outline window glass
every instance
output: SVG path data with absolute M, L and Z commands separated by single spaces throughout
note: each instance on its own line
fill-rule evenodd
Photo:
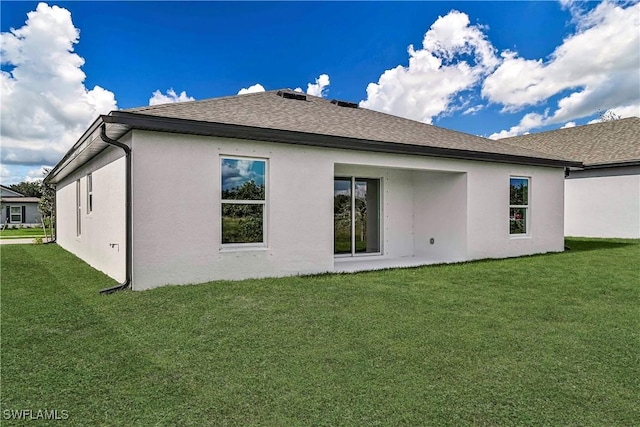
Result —
M 334 254 L 380 253 L 380 179 L 350 177 L 336 177 L 334 181 Z
M 380 251 L 379 238 L 379 189 L 379 180 L 375 179 L 361 179 L 357 178 L 355 182 L 354 202 L 355 206 L 354 218 L 355 222 L 355 252 L 360 253 L 375 253 Z
M 263 242 L 263 212 L 264 206 L 257 204 L 222 204 L 222 243 L 258 243 Z
M 91 173 L 87 175 L 87 209 L 88 213 L 91 213 L 93 209 L 92 196 L 92 175 Z
M 529 207 L 529 178 L 511 177 L 510 180 L 510 206 L 509 219 L 510 235 L 523 235 L 528 233 Z
M 510 205 L 528 205 L 528 184 L 529 180 L 526 178 L 510 178 Z
M 77 180 L 76 183 L 76 232 L 77 236 L 81 236 L 81 215 L 80 184 L 80 180 Z
M 11 206 L 10 209 L 10 222 L 13 223 L 21 223 L 22 221 L 22 207 L 20 206 Z
M 265 242 L 266 186 L 266 160 L 238 158 L 221 158 L 221 227 L 223 244 L 253 244 Z
M 527 208 L 510 208 L 510 234 L 527 234 L 526 222 L 527 223 Z
M 351 235 L 352 228 L 351 223 L 352 218 L 351 205 L 351 178 L 335 178 L 334 183 L 334 252 L 337 254 L 350 254 L 352 250 L 351 245 L 352 240 Z
M 265 176 L 266 162 L 263 160 L 223 158 L 221 166 L 222 170 L 222 200 L 265 200 Z

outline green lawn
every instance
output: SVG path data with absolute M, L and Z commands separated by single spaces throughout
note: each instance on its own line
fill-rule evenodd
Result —
M 32 424 L 4 420 L 12 409 L 69 411 L 61 425 L 186 426 L 224 425 L 313 426 L 479 425 L 628 426 L 640 425 L 640 246 L 638 241 L 571 240 L 572 250 L 562 254 L 368 273 L 229 282 L 100 295 L 98 290 L 116 283 L 55 245 L 9 245 L 1 248 L 1 391 L 3 426 Z
M 42 228 L 12 228 L 10 229 L 0 230 L 0 238 L 3 239 L 19 238 L 40 237 L 44 237 L 44 233 Z M 46 231 L 49 233 L 49 230 Z

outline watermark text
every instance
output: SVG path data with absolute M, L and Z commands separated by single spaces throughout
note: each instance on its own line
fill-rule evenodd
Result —
M 2 411 L 2 418 L 6 420 L 67 420 L 69 417 L 69 410 L 47 409 L 39 409 L 35 410 L 29 409 L 6 409 Z

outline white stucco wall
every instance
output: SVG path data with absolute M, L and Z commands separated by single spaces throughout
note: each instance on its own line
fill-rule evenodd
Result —
M 599 176 L 583 176 L 579 173 L 574 173 L 572 178 L 565 180 L 565 235 L 570 236 L 622 238 L 640 238 L 640 174 Z
M 510 256 L 563 250 L 563 169 L 552 168 L 330 149 L 271 143 L 138 131 L 133 131 L 133 288 L 145 289 L 166 284 L 198 283 L 211 280 L 290 275 L 332 271 L 334 267 L 333 242 L 333 177 L 342 174 L 382 178 L 382 224 L 383 254 L 378 259 L 418 258 L 422 260 L 451 261 Z M 267 229 L 267 247 L 256 249 L 229 249 L 221 245 L 220 214 L 220 155 L 264 158 L 268 160 Z M 511 175 L 531 177 L 530 234 L 525 237 L 509 237 L 509 179 Z
M 467 238 L 467 173 L 451 173 L 420 171 L 414 171 L 412 176 L 414 185 L 414 252 L 416 256 L 436 261 L 448 262 L 453 261 L 461 261 L 466 259 Z
M 125 204 L 125 159 L 122 151 L 118 149 L 107 149 L 93 160 L 67 177 L 56 186 L 57 243 L 63 248 L 76 255 L 92 266 L 118 281 L 124 281 L 126 273 L 125 264 L 126 257 Z M 76 182 L 80 179 L 81 228 L 81 236 L 76 236 Z M 93 208 L 90 214 L 87 209 L 87 176 L 90 172 L 92 174 Z
M 470 168 L 467 178 L 468 204 L 467 228 L 468 232 L 468 242 L 467 255 L 468 259 L 496 258 L 516 256 L 551 251 L 560 251 L 564 250 L 563 225 L 563 170 L 559 168 L 551 168 L 500 164 L 486 165 Z M 509 236 L 509 190 L 508 181 L 511 176 L 530 178 L 529 234 L 525 236 Z

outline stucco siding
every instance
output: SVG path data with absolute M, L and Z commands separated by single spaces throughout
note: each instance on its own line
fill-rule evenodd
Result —
M 595 176 L 592 171 L 590 176 L 582 178 L 575 174 L 575 178 L 565 180 L 565 235 L 571 236 L 621 238 L 640 238 L 640 174 L 622 175 Z
M 562 205 L 563 207 L 563 172 L 561 168 L 551 168 L 498 164 L 491 167 L 473 168 L 467 176 L 469 201 L 468 220 L 468 259 L 500 258 L 547 252 L 562 251 L 564 247 Z M 529 232 L 525 235 L 512 237 L 509 233 L 509 177 L 526 177 L 530 179 L 529 196 Z
M 90 162 L 67 177 L 56 186 L 57 243 L 63 248 L 76 255 L 92 266 L 118 281 L 124 281 L 126 273 L 125 266 L 126 255 L 125 208 L 125 158 L 120 150 L 108 149 Z M 76 197 L 76 180 L 80 181 L 80 212 L 81 234 L 77 236 Z M 88 212 L 87 185 L 87 176 L 90 172 L 92 176 L 92 211 Z
M 459 172 L 445 172 L 413 171 L 414 195 L 414 252 L 416 256 L 435 261 L 449 262 L 454 261 L 461 261 L 466 259 L 467 236 L 467 174 Z
M 336 264 L 333 252 L 333 177 L 346 175 L 381 179 L 382 193 L 382 253 L 361 258 L 369 261 L 414 258 L 424 263 L 457 261 L 528 254 L 563 250 L 563 168 L 520 166 L 508 164 L 309 147 L 285 144 L 139 131 L 133 131 L 133 289 L 146 289 L 166 284 L 198 283 L 212 280 L 304 274 L 333 271 Z M 220 159 L 222 155 L 267 159 L 266 247 L 249 249 L 231 248 L 221 245 L 221 182 Z M 527 236 L 515 238 L 509 235 L 509 176 L 525 176 L 531 179 L 530 229 Z
M 285 150 L 282 146 L 247 141 L 235 142 L 209 138 L 142 132 L 135 132 L 134 137 L 134 256 L 133 283 L 135 289 L 144 289 L 164 284 L 197 283 L 215 279 L 236 279 L 328 271 L 332 269 L 333 239 L 332 229 L 333 225 L 333 164 L 319 156 L 316 149 Z M 267 159 L 267 247 L 258 249 L 226 248 L 221 245 L 220 203 L 221 191 L 220 160 L 223 155 Z

